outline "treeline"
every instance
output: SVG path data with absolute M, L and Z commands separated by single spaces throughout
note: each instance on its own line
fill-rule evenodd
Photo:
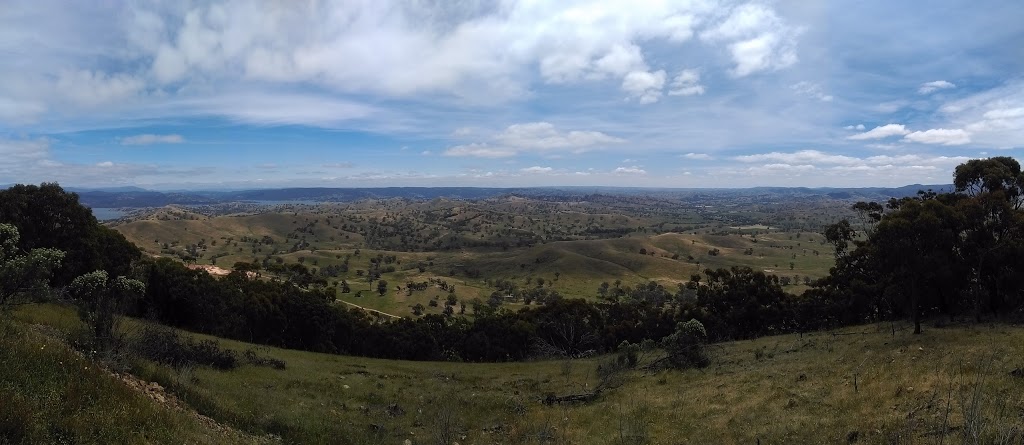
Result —
M 957 167 L 954 176 L 955 191 L 951 193 L 919 192 L 917 196 L 891 200 L 886 203 L 860 202 L 853 207 L 861 216 L 859 230 L 846 220 L 825 228 L 826 239 L 836 247 L 836 264 L 829 276 L 821 280 L 808 292 L 810 296 L 843 308 L 832 315 L 838 323 L 854 323 L 891 317 L 912 319 L 919 333 L 923 318 L 940 315 L 952 318 L 965 315 L 980 321 L 984 316 L 1020 318 L 1024 302 L 1024 175 L 1018 162 L 1009 156 L 970 161 Z
M 710 328 L 712 339 L 744 338 L 810 327 L 799 323 L 802 300 L 785 293 L 776 277 L 744 268 L 709 271 L 707 284 L 695 279 L 673 292 L 655 283 L 628 289 L 621 298 L 594 303 L 579 299 L 552 299 L 545 304 L 513 311 L 476 302 L 473 306 L 474 318 L 430 314 L 419 318 L 382 322 L 364 311 L 335 305 L 333 290 L 316 286 L 302 287 L 293 282 L 258 280 L 239 270 L 219 279 L 169 259 L 147 260 L 137 267 L 140 279 L 147 283 L 145 295 L 131 307 L 129 314 L 148 317 L 168 325 L 228 338 L 303 350 L 396 359 L 423 360 L 505 361 L 540 356 L 577 356 L 608 351 L 625 341 L 639 343 L 646 339 L 659 340 L 673 333 L 677 323 L 696 318 Z

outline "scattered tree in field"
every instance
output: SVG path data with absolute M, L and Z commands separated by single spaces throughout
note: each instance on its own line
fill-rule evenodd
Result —
M 117 318 L 128 302 L 141 296 L 145 293 L 145 285 L 137 280 L 121 277 L 109 280 L 107 272 L 102 270 L 89 273 L 76 278 L 67 289 L 69 294 L 79 307 L 79 315 L 83 322 L 89 327 L 92 338 L 98 346 L 107 347 L 112 345 Z
M 388 284 L 386 280 L 379 280 L 377 286 L 377 290 L 380 295 L 383 296 L 387 293 L 388 288 Z

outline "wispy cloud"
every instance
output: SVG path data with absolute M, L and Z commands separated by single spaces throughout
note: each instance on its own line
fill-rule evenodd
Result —
M 185 142 L 185 138 L 177 134 L 167 134 L 163 135 L 153 134 L 142 134 L 138 135 L 124 137 L 119 140 L 122 145 L 140 145 L 163 144 L 179 144 Z

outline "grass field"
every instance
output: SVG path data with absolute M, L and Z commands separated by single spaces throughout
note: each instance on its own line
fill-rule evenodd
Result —
M 262 348 L 261 353 L 288 362 L 285 370 L 246 366 L 228 372 L 202 368 L 174 370 L 150 364 L 138 365 L 136 373 L 165 385 L 205 415 L 256 436 L 273 434 L 290 443 L 448 443 L 473 444 L 496 443 L 639 443 L 662 444 L 695 443 L 1019 443 L 1022 439 L 1024 328 L 1014 326 L 961 324 L 926 328 L 922 335 L 912 335 L 905 325 L 876 324 L 828 332 L 770 337 L 711 346 L 712 365 L 702 370 L 627 371 L 619 385 L 587 404 L 549 406 L 541 402 L 547 394 L 583 393 L 598 385 L 597 366 L 607 357 L 505 364 L 481 364 L 391 361 Z M 51 306 L 24 307 L 17 315 L 21 321 L 73 326 L 73 312 Z M 239 351 L 254 346 L 220 339 L 220 344 Z

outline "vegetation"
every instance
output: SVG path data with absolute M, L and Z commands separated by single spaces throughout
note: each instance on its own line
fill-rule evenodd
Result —
M 971 161 L 956 168 L 954 191 L 854 204 L 848 218 L 827 226 L 814 243 L 830 243 L 835 265 L 820 279 L 792 277 L 747 265 L 782 234 L 757 225 L 735 235 L 706 226 L 673 232 L 664 222 L 594 231 L 604 216 L 583 205 L 566 212 L 555 202 L 494 202 L 466 211 L 397 203 L 405 212 L 362 216 L 357 213 L 323 214 L 288 233 L 256 233 L 240 237 L 204 238 L 169 257 L 146 258 L 121 234 L 103 226 L 56 184 L 14 187 L 0 193 L 0 317 L 9 313 L 11 304 L 56 299 L 76 306 L 78 321 L 60 321 L 64 333 L 43 335 L 80 349 L 78 359 L 161 382 L 201 412 L 256 435 L 270 435 L 297 442 L 325 442 L 353 425 L 352 414 L 394 421 L 368 424 L 365 435 L 346 436 L 351 443 L 385 440 L 429 423 L 437 427 L 428 434 L 441 442 L 468 435 L 480 422 L 500 425 L 483 431 L 499 442 L 574 440 L 599 432 L 625 443 L 647 443 L 665 434 L 656 429 L 682 422 L 682 430 L 725 440 L 808 441 L 804 430 L 853 428 L 842 422 L 803 421 L 774 430 L 743 426 L 759 434 L 723 436 L 665 413 L 664 398 L 637 397 L 637 383 L 656 375 L 665 384 L 683 373 L 699 383 L 710 372 L 717 377 L 762 371 L 779 351 L 755 348 L 750 368 L 721 342 L 784 335 L 794 343 L 782 351 L 825 362 L 837 343 L 804 340 L 816 331 L 883 322 L 864 334 L 866 349 L 887 355 L 884 325 L 902 354 L 913 344 L 939 349 L 942 332 L 921 341 L 895 333 L 899 320 L 910 319 L 916 335 L 929 320 L 1017 320 L 1024 309 L 1024 208 L 1024 175 L 1015 159 L 1001 157 Z M 492 362 L 557 359 L 545 364 L 490 365 L 482 369 L 548 369 L 560 362 L 565 385 L 552 384 L 555 376 L 523 386 L 491 387 L 474 377 L 472 387 L 491 394 L 482 401 L 459 400 L 481 411 L 467 415 L 426 389 L 417 403 L 397 394 L 409 387 L 376 381 L 376 389 L 359 396 L 357 409 L 331 402 L 331 412 L 349 423 L 298 419 L 295 412 L 262 413 L 248 402 L 239 405 L 241 386 L 219 381 L 239 372 L 243 381 L 287 374 L 307 389 L 339 391 L 311 381 L 311 361 L 401 366 L 409 379 L 426 369 L 415 365 L 277 351 L 261 355 L 251 346 L 181 334 L 152 322 L 239 341 L 330 354 L 409 360 Z M 882 423 L 846 431 L 845 440 L 899 441 L 926 433 L 942 438 L 957 430 L 967 444 L 1021 440 L 1019 421 L 1001 414 L 1023 408 L 1015 398 L 993 406 L 984 379 L 992 378 L 994 358 L 973 354 L 982 366 L 973 370 L 937 355 L 939 369 L 918 367 L 921 372 L 948 373 L 920 384 L 932 393 L 925 406 L 911 409 L 906 426 Z M 0 387 L 14 402 L 0 417 L 8 441 L 113 441 L 134 441 L 132 433 L 110 425 L 53 431 L 31 422 L 64 409 L 14 388 L 24 372 L 14 365 Z M 844 353 L 864 357 L 853 369 L 845 356 L 835 363 L 850 372 L 842 377 L 814 362 L 802 366 L 854 386 L 852 399 L 840 389 L 778 390 L 789 398 L 784 407 L 861 412 L 885 396 L 860 397 L 861 375 L 889 382 L 904 371 L 864 364 L 873 358 L 846 344 Z M 581 269 L 564 267 L 569 252 L 593 251 L 586 261 L 598 259 L 612 247 L 621 262 L 590 277 L 586 298 L 578 298 Z M 219 278 L 194 265 L 209 248 L 236 249 L 238 241 L 250 245 L 252 256 L 234 261 L 234 270 Z M 665 265 L 667 271 L 693 270 L 682 276 L 624 282 L 607 272 L 625 264 L 644 272 Z M 336 299 L 393 301 L 404 295 L 413 316 L 397 317 Z M 3 341 L 16 343 L 34 335 L 26 322 L 1 320 Z M 574 410 L 586 419 L 574 426 L 565 407 L 559 426 L 538 420 L 563 404 L 584 404 Z M 524 210 L 559 214 L 548 220 L 526 218 L 524 231 L 511 230 Z M 602 419 L 592 402 L 617 404 L 618 419 Z M 431 365 L 432 369 L 452 369 L 451 380 L 460 381 L 455 371 L 481 374 L 461 364 Z M 715 417 L 706 405 L 674 399 L 670 403 Z M 794 271 L 799 255 L 789 252 L 772 260 Z M 667 216 L 648 214 L 610 224 L 633 224 Z M 813 238 L 795 231 L 786 252 Z M 30 350 L 15 348 L 3 359 L 13 363 Z M 356 244 L 334 240 L 343 231 L 361 240 Z M 31 319 L 41 306 L 31 305 L 18 313 Z M 893 399 L 914 389 L 900 381 Z M 508 409 L 498 416 L 493 409 L 502 396 Z M 52 376 L 40 384 L 56 385 L 68 376 Z M 643 201 L 631 198 L 623 205 L 637 210 Z M 573 363 L 586 363 L 589 371 L 573 372 Z M 322 236 L 340 244 L 324 250 Z M 341 232 L 318 232 L 321 217 L 325 226 Z M 134 330 L 119 324 L 129 314 Z M 940 421 L 934 403 L 945 402 Z M 549 408 L 534 407 L 530 401 L 545 401 Z M 819 258 L 817 248 L 801 256 Z M 691 396 L 709 396 L 708 387 Z M 809 378 L 801 371 L 796 384 Z

